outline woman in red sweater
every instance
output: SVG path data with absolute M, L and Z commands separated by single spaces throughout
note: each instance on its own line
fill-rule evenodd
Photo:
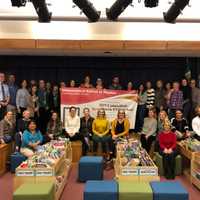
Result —
M 163 159 L 164 176 L 168 179 L 174 179 L 175 177 L 175 157 L 177 156 L 176 147 L 176 135 L 171 130 L 171 126 L 169 121 L 166 121 L 163 126 L 164 130 L 159 134 L 159 145 L 160 149 L 159 150 L 159 154 L 162 155 Z

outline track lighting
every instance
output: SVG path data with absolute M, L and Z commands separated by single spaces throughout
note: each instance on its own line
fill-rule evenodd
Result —
M 176 19 L 184 9 L 189 3 L 189 0 L 175 0 L 175 2 L 174 2 L 166 13 L 163 13 L 165 23 L 166 22 L 171 23 L 175 23 Z
M 91 22 L 97 22 L 99 20 L 101 12 L 96 10 L 92 3 L 87 0 L 73 0 L 73 3 L 76 4 L 87 17 L 90 23 Z
M 108 19 L 111 20 L 116 21 L 119 16 L 132 2 L 132 0 L 118 0 L 109 8 L 110 9 L 106 8 L 106 14 Z

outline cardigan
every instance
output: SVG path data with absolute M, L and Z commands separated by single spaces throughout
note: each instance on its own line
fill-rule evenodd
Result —
M 128 119 L 126 118 L 123 120 L 124 124 L 124 131 L 120 133 L 116 133 L 116 128 L 118 120 L 117 119 L 113 120 L 112 124 L 111 133 L 114 137 L 114 135 L 121 136 L 123 136 L 128 135 L 130 127 L 130 123 Z

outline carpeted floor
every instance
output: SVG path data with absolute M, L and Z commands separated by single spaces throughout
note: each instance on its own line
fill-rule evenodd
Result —
M 69 173 L 68 183 L 65 188 L 62 195 L 61 200 L 66 200 L 70 199 L 77 200 L 83 200 L 83 197 L 84 183 L 81 183 L 77 182 L 77 167 L 78 166 L 74 165 L 71 170 L 70 175 Z M 1 177 L 0 178 L 0 200 L 12 200 L 13 183 L 13 179 L 14 175 L 10 173 L 7 173 Z M 186 180 L 184 176 L 179 176 L 181 177 L 176 177 L 176 180 L 180 181 L 183 185 L 188 191 L 190 196 L 189 200 L 199 200 L 200 196 L 200 190 L 197 189 Z M 113 178 L 114 174 L 113 170 L 105 170 L 104 173 L 104 179 L 106 179 L 108 180 Z M 167 181 L 163 178 L 161 178 L 161 181 Z

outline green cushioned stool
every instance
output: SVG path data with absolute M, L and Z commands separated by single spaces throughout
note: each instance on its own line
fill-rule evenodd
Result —
M 149 183 L 144 183 L 128 181 L 119 181 L 119 200 L 153 200 L 153 193 Z
M 158 168 L 158 172 L 160 176 L 163 176 L 164 174 L 163 163 L 163 159 L 161 155 L 157 152 L 156 153 L 156 160 L 155 162 Z M 182 159 L 181 155 L 177 155 L 175 161 L 175 175 L 177 175 L 177 176 L 182 174 Z
M 23 184 L 15 191 L 13 196 L 13 200 L 54 200 L 54 186 L 53 182 L 49 182 L 51 183 L 43 183 L 31 184 L 27 183 Z

